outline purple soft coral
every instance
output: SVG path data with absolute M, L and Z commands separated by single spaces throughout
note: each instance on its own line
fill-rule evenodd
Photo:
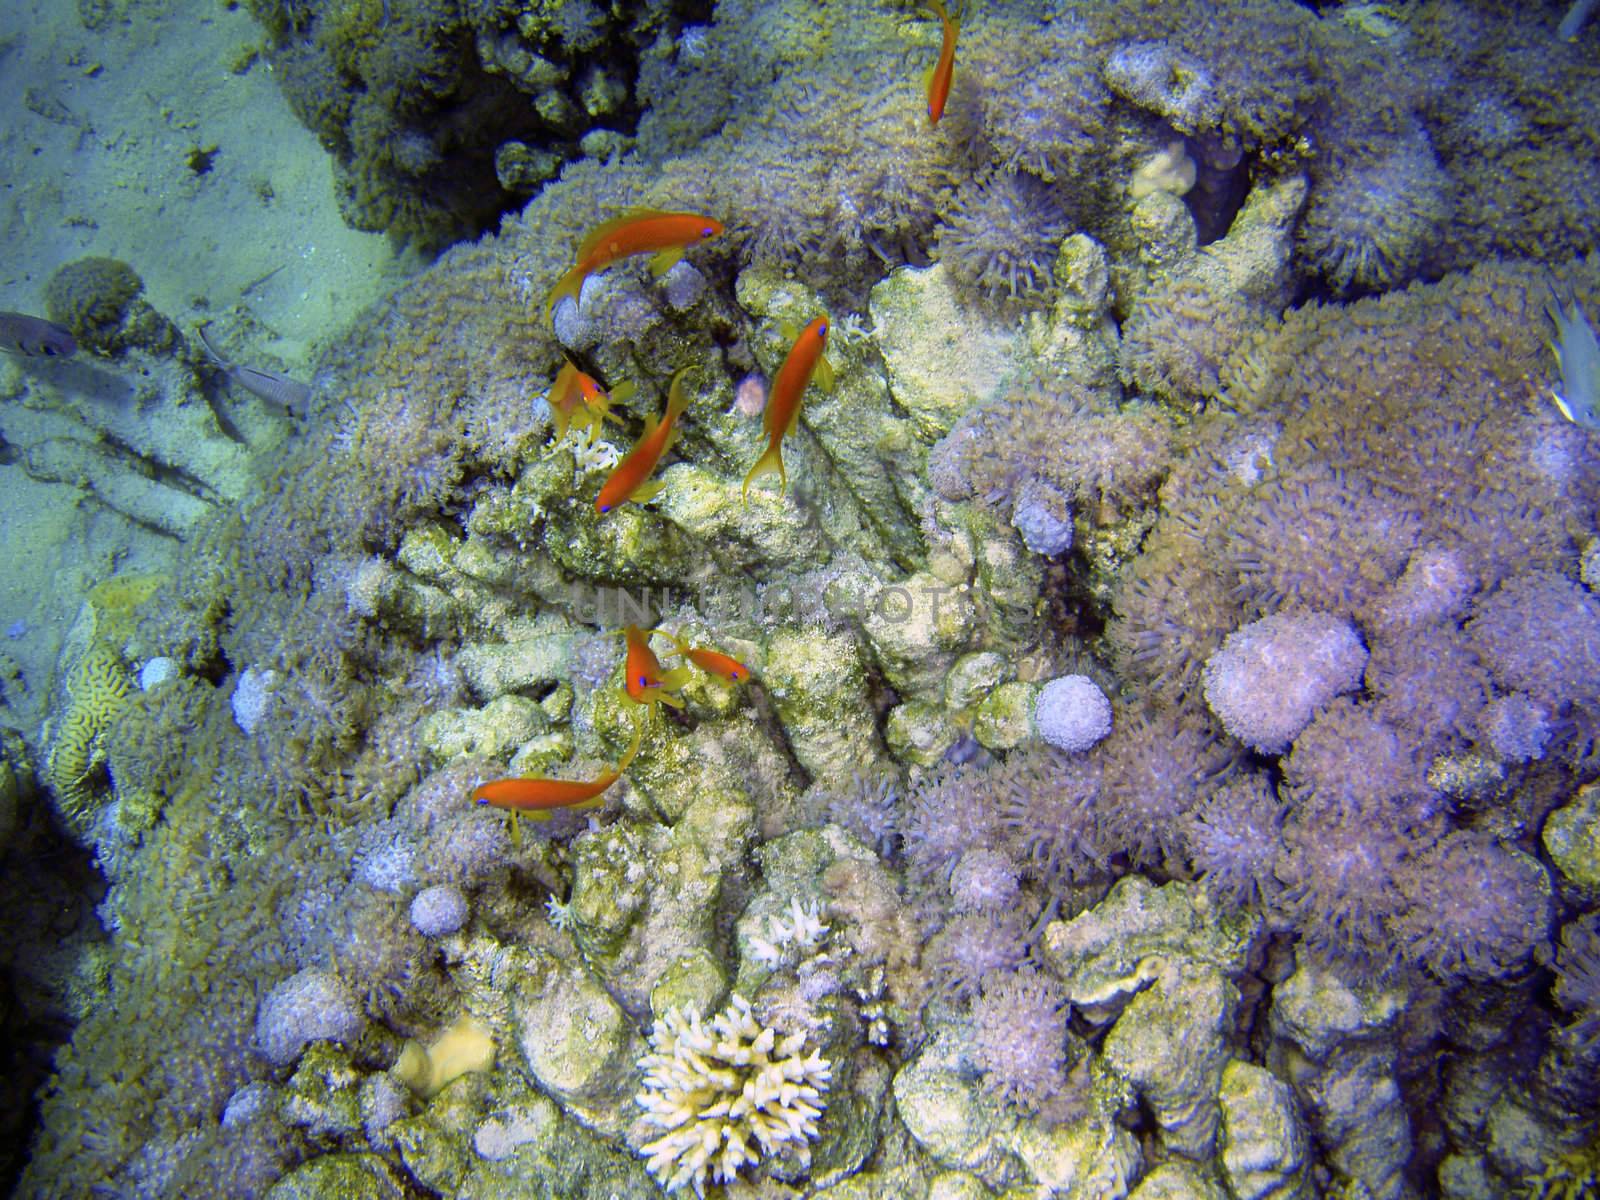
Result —
M 1220 649 L 1207 660 L 1203 675 L 1206 702 L 1230 734 L 1264 754 L 1280 754 L 1310 721 L 1316 710 L 1336 695 L 1358 687 L 1369 656 L 1354 626 L 1345 618 L 1314 612 L 1277 613 L 1246 625 L 1228 636 Z
M 1600 700 L 1600 600 L 1576 582 L 1554 572 L 1538 571 L 1514 577 L 1481 602 L 1467 629 L 1474 645 L 1502 687 L 1526 693 L 1533 699 L 1557 711 L 1572 702 Z
M 1066 1038 L 1065 999 L 1058 984 L 1028 967 L 1014 972 L 994 975 L 986 981 L 971 1010 L 973 1058 L 982 1073 L 985 1088 L 1025 1111 L 1036 1112 L 1062 1090 L 1066 1080 Z
M 1441 978 L 1502 979 L 1525 968 L 1535 948 L 1548 939 L 1553 889 L 1543 866 L 1526 855 L 1501 847 L 1485 835 L 1465 830 L 1451 833 L 1419 858 L 1416 871 L 1404 874 L 1400 885 L 1410 907 L 1395 929 L 1411 955 Z
M 1282 846 L 1282 827 L 1285 813 L 1265 775 L 1253 772 L 1228 782 L 1183 818 L 1182 827 L 1190 861 L 1213 896 L 1232 906 L 1245 906 L 1275 895 L 1279 886 L 1273 868 Z

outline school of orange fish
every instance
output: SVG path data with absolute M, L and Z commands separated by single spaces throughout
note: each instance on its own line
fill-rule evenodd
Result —
M 599 225 L 579 244 L 574 265 L 554 285 L 546 301 L 547 320 L 564 298 L 577 302 L 586 279 L 626 258 L 649 253 L 651 271 L 659 277 L 680 260 L 687 249 L 724 232 L 723 223 L 701 214 L 645 210 L 630 212 Z M 674 633 L 628 626 L 622 631 L 626 644 L 624 695 L 641 709 L 653 713 L 660 704 L 681 708 L 680 690 L 696 669 L 731 685 L 748 681 L 751 672 L 741 662 L 713 648 L 694 646 Z M 783 493 L 787 486 L 781 443 L 798 422 L 804 394 L 812 382 L 831 390 L 834 375 L 825 357 L 830 319 L 822 313 L 799 331 L 773 380 L 763 413 L 763 433 L 769 445 L 744 479 L 742 494 L 746 502 L 752 482 L 776 472 Z M 509 812 L 515 838 L 517 814 L 545 821 L 557 810 L 595 807 L 631 764 L 640 747 L 643 726 L 636 720 L 631 745 L 615 766 L 588 781 L 529 776 L 501 778 L 479 785 L 471 795 L 477 803 Z M 689 404 L 681 385 L 687 366 L 672 376 L 665 410 L 659 420 L 651 417 L 633 448 L 616 465 L 597 495 L 595 510 L 602 517 L 628 501 L 644 503 L 665 486 L 652 475 L 677 436 L 676 423 Z M 561 368 L 547 396 L 558 442 L 572 429 L 584 430 L 591 446 L 615 404 L 633 391 L 628 383 L 606 392 L 597 381 L 569 361 Z M 951 87 L 958 23 L 939 0 L 925 0 L 927 8 L 943 25 L 941 52 L 927 79 L 929 122 L 938 125 Z M 683 664 L 665 670 L 648 642 L 655 633 L 668 638 Z

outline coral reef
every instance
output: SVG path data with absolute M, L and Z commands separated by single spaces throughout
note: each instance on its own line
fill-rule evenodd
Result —
M 966 15 L 947 115 L 930 128 L 915 69 L 937 45 L 933 24 L 866 1 L 644 5 L 258 0 L 285 92 L 333 153 L 352 219 L 431 246 L 468 236 L 325 351 L 304 425 L 240 482 L 217 454 L 178 519 L 182 570 L 94 597 L 52 689 L 44 804 L 1 790 L 19 846 L 49 812 L 87 854 L 74 931 L 17 994 L 63 1032 L 19 1195 L 647 1195 L 724 1186 L 808 1195 L 1450 1195 L 1504 1195 L 1589 1145 L 1595 1103 L 1599 606 L 1592 587 L 1600 477 L 1593 440 L 1547 400 L 1546 291 L 1600 303 L 1587 133 L 1595 79 L 1511 5 L 1003 4 Z M 597 273 L 548 326 L 541 305 L 586 230 L 633 207 L 712 213 L 727 230 L 658 278 L 632 258 Z M 808 390 L 784 442 L 789 489 L 740 495 L 790 328 L 824 319 L 835 391 Z M 180 377 L 188 349 L 138 343 L 130 272 L 81 265 L 58 278 L 60 309 L 112 350 Z M 657 497 L 602 513 L 594 502 L 675 377 L 685 403 Z M 592 442 L 559 435 L 548 392 L 569 360 L 615 397 Z M 156 463 L 205 424 L 197 406 L 144 432 L 106 418 L 107 440 Z M 523 777 L 495 794 L 554 806 L 511 825 L 483 785 Z M 695 669 L 691 645 L 739 661 L 738 676 Z M 579 808 L 554 785 L 600 782 Z

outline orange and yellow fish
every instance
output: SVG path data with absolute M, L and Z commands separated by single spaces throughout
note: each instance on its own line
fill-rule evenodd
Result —
M 742 495 L 747 503 L 750 484 L 761 476 L 773 472 L 779 473 L 782 486 L 780 491 L 786 491 L 787 483 L 781 449 L 783 437 L 793 430 L 799 416 L 803 395 L 814 374 L 820 386 L 827 390 L 833 388 L 833 372 L 823 355 L 826 348 L 829 325 L 829 318 L 825 315 L 815 318 L 800 332 L 773 381 L 763 414 L 763 431 L 769 440 L 769 446 L 745 478 Z
M 623 631 L 627 647 L 625 666 L 624 690 L 629 699 L 638 704 L 653 707 L 661 703 L 681 708 L 684 702 L 677 694 L 692 675 L 687 666 L 665 671 L 648 643 L 652 631 L 644 631 L 633 625 L 627 625 Z
M 547 298 L 546 315 L 548 319 L 561 299 L 569 296 L 576 300 L 587 277 L 612 265 L 621 259 L 639 254 L 652 254 L 651 269 L 656 275 L 663 274 L 681 258 L 685 249 L 724 232 L 723 224 L 711 217 L 690 213 L 677 213 L 637 209 L 602 224 L 585 237 L 578 247 L 575 264 L 557 283 Z
M 661 481 L 649 479 L 660 460 L 676 439 L 676 420 L 685 411 L 689 402 L 681 387 L 681 378 L 689 368 L 678 369 L 672 377 L 666 409 L 661 419 L 648 418 L 645 430 L 633 448 L 617 465 L 602 487 L 595 501 L 597 514 L 605 515 L 626 501 L 642 503 L 657 495 L 664 485 Z
M 521 814 L 537 821 L 549 821 L 557 810 L 568 809 L 581 810 L 599 806 L 603 801 L 605 792 L 618 781 L 637 755 L 641 743 L 642 729 L 636 722 L 631 744 L 616 766 L 592 780 L 569 780 L 539 777 L 506 777 L 486 782 L 473 789 L 472 798 L 476 803 L 505 810 L 510 814 L 513 844 L 520 844 L 517 816 Z
M 953 64 L 960 23 L 960 16 L 952 17 L 941 0 L 921 0 L 922 6 L 943 24 L 943 37 L 940 55 L 926 78 L 930 124 L 936 126 L 943 114 L 953 80 Z
M 662 629 L 654 629 L 650 633 L 659 633 L 673 642 L 677 653 L 704 672 L 730 683 L 745 683 L 752 677 L 749 669 L 740 661 L 719 651 L 706 647 L 691 646 L 687 640 L 678 635 Z
M 631 383 L 620 384 L 608 394 L 595 379 L 569 361 L 562 367 L 549 391 L 547 399 L 556 429 L 556 442 L 563 440 L 570 425 L 575 422 L 587 430 L 587 443 L 592 446 L 605 419 L 616 420 L 609 411 L 612 404 L 624 401 L 635 389 Z

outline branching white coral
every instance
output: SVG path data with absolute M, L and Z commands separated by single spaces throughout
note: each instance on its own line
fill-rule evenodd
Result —
M 803 906 L 797 897 L 791 903 L 789 923 L 775 915 L 768 915 L 769 940 L 756 935 L 750 935 L 748 939 L 753 955 L 765 965 L 774 968 L 782 964 L 790 947 L 810 947 L 820 942 L 827 932 L 819 917 L 816 906 Z
M 803 1054 L 804 1034 L 781 1036 L 755 1021 L 748 1001 L 735 994 L 727 1007 L 707 1022 L 683 1009 L 672 1009 L 655 1022 L 650 1034 L 651 1051 L 639 1063 L 645 1074 L 644 1088 L 636 1098 L 650 1123 L 668 1131 L 642 1147 L 648 1169 L 669 1193 L 691 1184 L 701 1197 L 707 1182 L 729 1183 L 741 1167 L 790 1145 L 803 1149 L 815 1138 L 832 1067 L 816 1050 Z
M 608 470 L 616 466 L 622 457 L 622 451 L 608 441 L 601 440 L 589 445 L 579 445 L 574 452 L 575 463 L 580 472 L 590 472 L 598 470 Z

